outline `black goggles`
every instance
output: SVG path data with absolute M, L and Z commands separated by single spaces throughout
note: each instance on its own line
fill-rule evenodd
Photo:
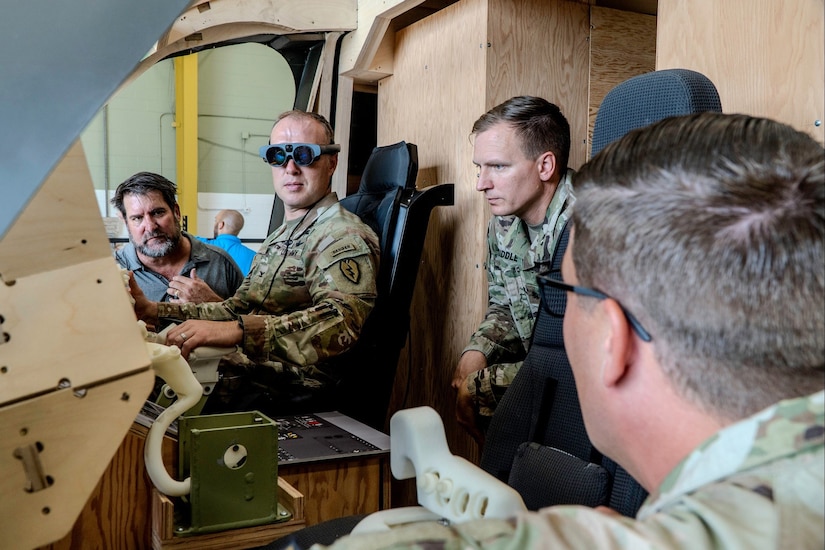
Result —
M 322 154 L 333 154 L 340 151 L 340 145 L 336 144 L 323 145 L 304 143 L 281 143 L 261 146 L 258 152 L 264 161 L 273 166 L 285 166 L 291 157 L 298 166 L 308 166 L 315 162 Z

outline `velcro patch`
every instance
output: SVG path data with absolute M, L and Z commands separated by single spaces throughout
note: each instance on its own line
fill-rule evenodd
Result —
M 352 252 L 358 250 L 354 243 L 350 242 L 346 242 L 340 245 L 339 245 L 332 249 L 329 253 L 333 258 L 347 252 Z
M 340 269 L 343 276 L 354 284 L 358 284 L 361 276 L 359 265 L 355 260 L 349 258 L 341 261 L 339 264 Z

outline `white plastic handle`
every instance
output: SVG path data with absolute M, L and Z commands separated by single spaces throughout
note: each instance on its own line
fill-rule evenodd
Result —
M 159 491 L 170 496 L 182 496 L 190 493 L 191 477 L 181 481 L 174 480 L 166 471 L 162 458 L 162 442 L 165 432 L 172 422 L 196 404 L 202 396 L 203 388 L 193 374 L 189 365 L 181 355 L 179 348 L 146 341 L 153 368 L 157 374 L 167 382 L 179 398 L 162 412 L 149 429 L 144 448 L 144 457 L 148 475 Z
M 484 518 L 507 518 L 527 509 L 521 497 L 514 489 L 465 459 L 451 454 L 447 444 L 442 420 L 436 411 L 429 407 L 419 407 L 399 411 L 392 416 L 390 425 L 391 445 L 391 472 L 398 479 L 417 477 L 417 495 L 419 504 L 439 516 L 454 522 Z

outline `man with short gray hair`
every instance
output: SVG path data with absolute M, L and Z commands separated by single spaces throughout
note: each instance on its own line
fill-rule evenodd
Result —
M 689 549 L 770 548 L 821 549 L 825 546 L 825 211 L 825 149 L 808 135 L 768 119 L 715 113 L 670 118 L 633 132 L 608 146 L 581 169 L 573 181 L 577 197 L 570 240 L 559 279 L 542 278 L 543 293 L 565 295 L 564 336 L 587 431 L 596 448 L 622 465 L 650 494 L 634 519 L 603 507 L 553 506 L 506 520 L 484 519 L 445 526 L 438 522 L 414 524 L 380 533 L 340 538 L 334 549 L 515 548 Z

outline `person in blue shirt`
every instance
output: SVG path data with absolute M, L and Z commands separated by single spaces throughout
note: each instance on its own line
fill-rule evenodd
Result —
M 248 274 L 251 267 L 252 260 L 256 252 L 243 244 L 238 236 L 244 225 L 244 218 L 242 214 L 236 210 L 222 210 L 215 216 L 214 231 L 214 238 L 210 239 L 202 237 L 196 237 L 201 241 L 211 245 L 219 247 L 227 251 L 239 266 L 245 277 Z

